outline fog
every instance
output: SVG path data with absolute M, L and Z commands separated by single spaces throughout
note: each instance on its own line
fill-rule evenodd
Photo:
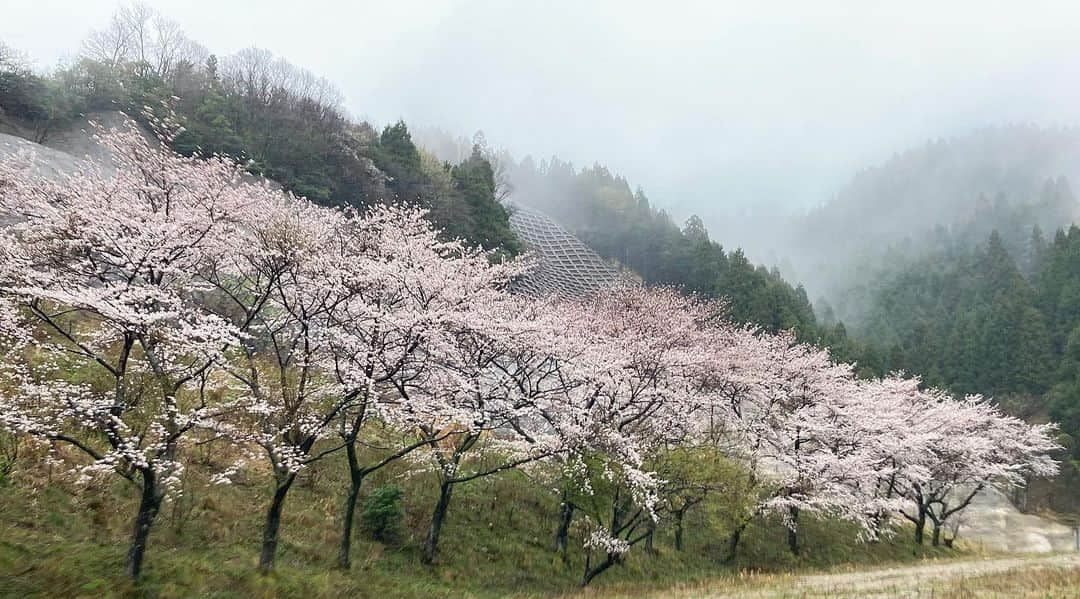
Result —
M 828 200 L 860 168 L 881 162 L 907 147 L 989 125 L 1025 123 L 1080 124 L 1080 6 L 1070 2 L 906 2 L 868 9 L 867 3 L 569 2 L 418 2 L 240 2 L 168 0 L 149 4 L 176 20 L 190 36 L 220 55 L 256 44 L 334 81 L 344 92 L 349 113 L 383 124 L 402 118 L 415 127 L 436 127 L 466 136 L 483 129 L 489 142 L 518 156 L 557 156 L 583 166 L 599 161 L 644 188 L 655 205 L 668 209 L 678 221 L 697 212 L 724 245 L 753 245 L 760 232 L 740 227 L 737 215 L 749 211 L 801 211 Z M 104 23 L 117 4 L 111 0 L 72 2 L 6 0 L 0 12 L 0 39 L 27 52 L 43 70 L 76 51 L 88 28 Z

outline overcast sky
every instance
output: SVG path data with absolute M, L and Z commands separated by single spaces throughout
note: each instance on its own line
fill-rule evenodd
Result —
M 482 128 L 490 141 L 519 155 L 558 155 L 579 165 L 600 161 L 644 187 L 654 202 L 682 217 L 694 210 L 714 222 L 733 206 L 760 205 L 802 207 L 823 201 L 858 168 L 879 162 L 910 145 L 988 125 L 1022 122 L 1080 125 L 1080 2 L 893 2 L 890 8 L 866 8 L 874 2 L 827 3 L 566 1 L 306 1 L 162 0 L 149 3 L 181 23 L 187 34 L 222 56 L 252 44 L 267 49 L 338 83 L 351 113 L 383 124 L 399 118 L 468 135 Z M 0 0 L 0 39 L 29 53 L 42 69 L 75 52 L 89 27 L 103 24 L 117 4 L 111 1 Z

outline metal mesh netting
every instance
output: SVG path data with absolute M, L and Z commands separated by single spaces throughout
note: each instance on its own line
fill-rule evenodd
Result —
M 575 298 L 610 287 L 621 279 L 619 271 L 604 261 L 601 257 L 575 237 L 542 213 L 519 205 L 512 205 L 510 209 L 509 226 L 522 242 L 538 256 L 538 266 L 515 284 L 515 292 L 538 296 L 554 293 L 562 297 Z

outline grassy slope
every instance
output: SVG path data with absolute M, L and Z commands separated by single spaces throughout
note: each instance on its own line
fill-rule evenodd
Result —
M 163 509 L 151 538 L 145 581 L 137 593 L 123 577 L 123 564 L 135 496 L 134 487 L 118 479 L 109 483 L 110 497 L 101 490 L 79 490 L 54 473 L 51 483 L 41 455 L 23 456 L 23 470 L 0 488 L 0 596 L 313 597 L 551 596 L 575 591 L 583 559 L 580 547 L 573 547 L 569 567 L 557 560 L 550 548 L 557 509 L 556 498 L 519 472 L 458 487 L 445 530 L 438 564 L 429 568 L 419 564 L 419 549 L 436 488 L 424 473 L 404 478 L 392 471 L 371 477 L 368 488 L 391 479 L 406 489 L 406 523 L 398 543 L 390 547 L 367 539 L 362 530 L 354 547 L 354 567 L 347 573 L 335 569 L 338 511 L 345 480 L 341 462 L 331 458 L 306 471 L 288 498 L 277 574 L 266 578 L 255 573 L 261 519 L 269 490 L 267 481 L 253 473 L 241 485 L 209 487 L 198 464 L 189 465 L 189 484 L 183 500 Z M 844 563 L 877 564 L 950 554 L 946 551 L 914 551 L 906 536 L 869 546 L 852 543 L 850 528 L 826 523 L 805 523 L 805 553 L 796 560 L 785 551 L 783 528 L 771 521 L 749 529 L 738 561 L 726 567 L 714 557 L 722 554 L 723 530 L 710 530 L 700 514 L 688 522 L 687 551 L 673 551 L 669 531 L 661 528 L 654 555 L 636 548 L 626 562 L 601 576 L 594 584 L 604 592 L 627 593 L 731 575 L 746 570 L 782 571 L 821 568 Z

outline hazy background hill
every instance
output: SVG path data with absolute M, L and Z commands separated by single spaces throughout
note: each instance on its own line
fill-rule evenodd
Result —
M 1072 223 L 1079 210 L 1069 182 L 1080 180 L 1080 131 L 1074 128 L 1043 128 L 1029 125 L 983 129 L 955 139 L 934 141 L 898 154 L 883 164 L 860 171 L 830 199 L 805 215 L 793 217 L 786 227 L 761 227 L 762 231 L 775 231 L 747 247 L 779 257 L 785 275 L 806 285 L 814 298 L 824 296 L 844 320 L 859 319 L 859 285 L 880 274 L 880 269 L 950 244 L 974 245 L 983 242 L 992 230 L 998 229 L 1009 248 L 1021 254 L 1035 224 L 1047 232 Z

